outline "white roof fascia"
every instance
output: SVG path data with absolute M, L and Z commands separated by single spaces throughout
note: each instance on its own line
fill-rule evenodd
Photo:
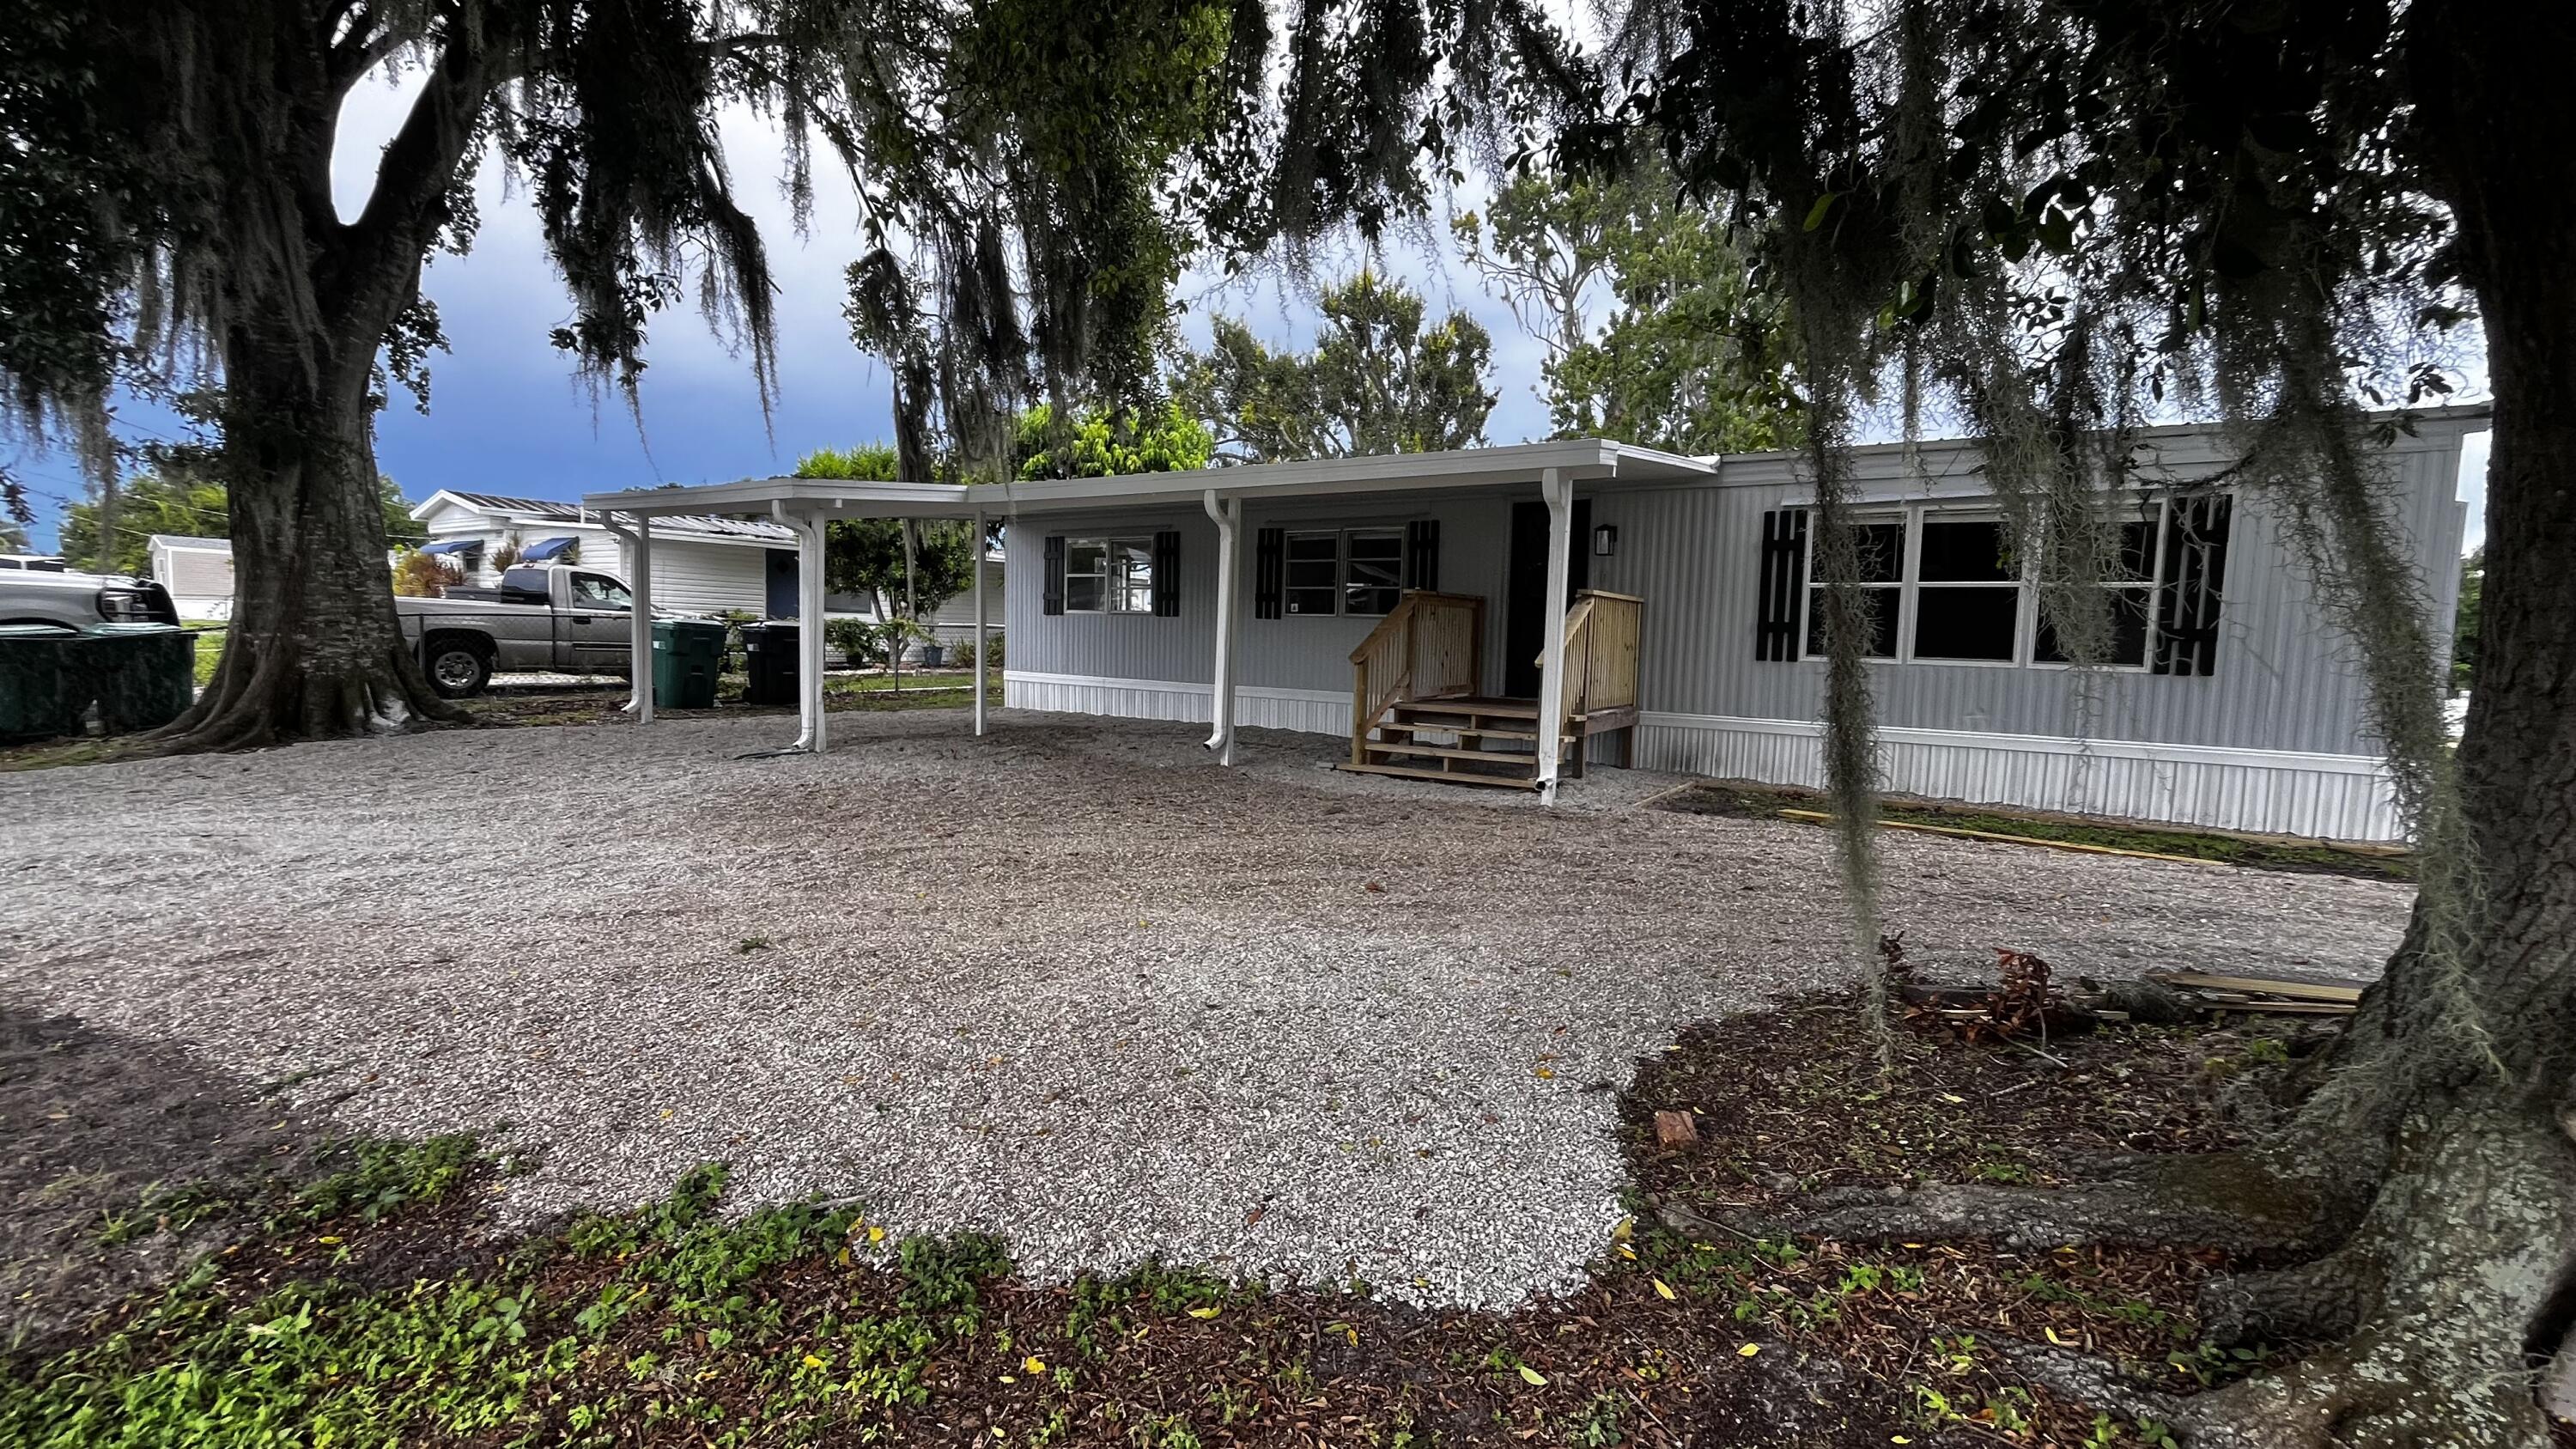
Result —
M 893 517 L 968 516 L 972 511 L 963 486 L 949 484 L 768 478 L 686 487 L 644 489 L 585 495 L 580 503 L 584 511 L 628 514 L 635 517 L 699 514 L 759 514 L 778 506 L 798 511 L 832 512 L 851 517 Z
M 967 517 L 979 509 L 1004 516 L 1024 511 L 1164 503 L 1197 498 L 1211 489 L 1227 497 L 1310 497 L 1428 489 L 1529 485 L 1547 469 L 1560 469 L 1577 478 L 1598 479 L 1639 475 L 1677 481 L 1711 475 L 1713 463 L 1597 439 L 1575 439 L 1431 453 L 1366 456 L 1113 476 L 970 485 L 778 478 L 584 495 L 584 511 L 646 517 L 662 515 L 752 513 L 774 508 L 862 517 Z
M 1230 498 L 1297 498 L 1440 489 L 1534 485 L 1543 471 L 1557 468 L 1579 479 L 1603 479 L 1641 473 L 1679 479 L 1706 476 L 1713 467 L 1701 461 L 1602 440 L 1578 439 L 1434 453 L 1366 456 L 1095 478 L 1037 480 L 969 487 L 969 496 L 992 512 L 1011 513 L 1177 502 L 1212 492 Z

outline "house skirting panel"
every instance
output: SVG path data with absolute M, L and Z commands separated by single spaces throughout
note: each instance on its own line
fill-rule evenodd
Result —
M 1883 788 L 1904 795 L 2319 838 L 2379 841 L 2398 839 L 2400 826 L 2384 762 L 2370 757 L 1910 728 L 1883 728 L 1878 732 Z M 1633 761 L 1638 768 L 1822 788 L 1821 726 L 1815 722 L 1647 712 L 1639 719 Z
M 1012 708 L 1199 723 L 1213 721 L 1213 687 L 1208 684 L 1039 673 L 1004 669 L 1005 706 Z M 1347 736 L 1350 727 L 1351 699 L 1347 693 L 1241 685 L 1236 690 L 1237 727 L 1282 729 Z
M 2374 757 L 1908 728 L 1879 730 L 1882 783 L 1892 794 L 2318 838 L 2366 841 L 2395 840 L 2401 833 L 2385 765 Z M 1821 727 L 1816 722 L 1650 712 L 1640 716 L 1631 763 L 1640 769 L 1822 788 Z M 1211 685 L 1005 670 L 1005 703 L 1012 708 L 1199 723 L 1211 720 Z M 1347 735 L 1351 720 L 1348 694 L 1239 685 L 1236 718 L 1240 726 Z

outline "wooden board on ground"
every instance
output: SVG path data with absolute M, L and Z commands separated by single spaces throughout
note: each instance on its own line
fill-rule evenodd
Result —
M 2356 984 L 2324 984 L 2282 979 L 2242 977 L 2178 971 L 2150 971 L 2148 978 L 2175 987 L 2231 992 L 2265 994 L 2306 1001 L 2347 1004 L 2359 1003 L 2364 988 Z

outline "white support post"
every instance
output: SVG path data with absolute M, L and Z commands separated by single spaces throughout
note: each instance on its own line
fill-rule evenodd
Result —
M 972 714 L 974 735 L 980 738 L 986 734 L 989 638 L 986 584 L 987 516 L 980 508 L 974 513 L 971 543 L 975 624 L 975 668 Z
M 1542 472 L 1541 487 L 1548 514 L 1548 548 L 1544 607 L 1541 614 L 1542 642 L 1536 749 L 1536 766 L 1541 802 L 1553 805 L 1559 776 L 1564 693 L 1564 635 L 1570 567 L 1571 531 L 1571 483 L 1561 469 L 1547 469 Z
M 825 544 L 826 524 L 820 514 L 809 514 L 797 520 L 799 536 L 799 688 L 802 729 L 796 748 L 809 753 L 824 753 L 827 745 L 826 711 L 824 707 Z
M 1218 536 L 1214 656 L 1212 680 L 1212 733 L 1205 743 L 1222 766 L 1235 764 L 1235 708 L 1236 704 L 1235 645 L 1237 597 L 1239 592 L 1239 536 L 1242 507 L 1240 498 L 1221 499 L 1213 488 L 1204 493 L 1203 506 L 1216 525 Z
M 650 516 L 637 514 L 632 532 L 618 526 L 611 515 L 603 517 L 611 531 L 628 545 L 631 564 L 628 572 L 631 597 L 630 628 L 630 653 L 631 697 L 624 709 L 637 724 L 649 723 L 653 716 L 653 644 L 651 590 Z

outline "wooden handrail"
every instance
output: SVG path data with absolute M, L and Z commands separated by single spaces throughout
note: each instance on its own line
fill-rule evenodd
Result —
M 1378 625 L 1349 656 L 1349 663 L 1359 664 L 1388 634 L 1410 623 L 1419 604 L 1423 602 L 1468 605 L 1481 610 L 1483 597 L 1434 591 L 1405 591 L 1395 611 L 1384 617 Z
M 1394 608 L 1349 656 L 1355 670 L 1352 722 L 1352 763 L 1366 764 L 1366 738 L 1391 708 L 1404 701 L 1475 693 L 1481 655 L 1483 599 L 1479 596 L 1407 590 Z
M 1565 616 L 1562 712 L 1561 727 L 1570 731 L 1576 719 L 1592 711 L 1633 707 L 1638 703 L 1637 660 L 1643 599 L 1638 596 L 1588 589 L 1581 591 Z M 1544 652 L 1536 662 L 1544 665 Z

